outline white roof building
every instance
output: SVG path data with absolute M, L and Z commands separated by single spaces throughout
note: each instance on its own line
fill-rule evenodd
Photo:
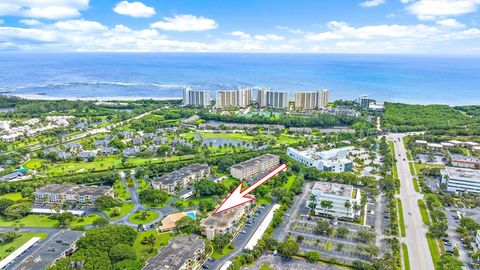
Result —
M 346 147 L 319 152 L 317 152 L 312 149 L 308 149 L 303 151 L 292 148 L 287 148 L 287 153 L 290 157 L 299 162 L 306 164 L 311 167 L 314 167 L 321 171 L 343 172 L 348 171 L 352 171 L 352 161 L 346 157 L 349 151 L 351 151 L 355 148 L 351 147 Z
M 346 185 L 342 184 L 326 182 L 315 182 L 310 194 L 315 197 L 315 206 L 314 211 L 317 215 L 325 213 L 337 217 L 345 217 L 354 218 L 357 213 L 354 212 L 353 207 L 354 204 L 360 205 L 361 201 L 361 194 L 360 190 L 350 185 Z M 323 201 L 332 201 L 332 209 L 326 209 L 322 208 L 321 203 Z M 309 209 L 311 206 L 311 200 L 309 199 L 306 204 Z M 351 206 L 348 210 L 345 205 L 348 200 Z
M 469 169 L 465 168 L 459 168 L 447 167 L 441 171 L 442 183 L 445 183 L 447 192 L 455 193 L 472 192 L 476 193 L 480 193 L 480 170 Z

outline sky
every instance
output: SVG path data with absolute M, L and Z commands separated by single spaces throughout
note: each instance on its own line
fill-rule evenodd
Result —
M 57 52 L 237 52 L 296 53 L 350 53 L 403 54 L 480 55 L 480 0 L 141 0 L 137 1 L 101 0 L 0 0 L 0 51 Z

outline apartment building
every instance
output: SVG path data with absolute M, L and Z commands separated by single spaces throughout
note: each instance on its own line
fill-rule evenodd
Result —
M 191 165 L 161 176 L 152 180 L 152 184 L 153 188 L 162 190 L 170 194 L 172 194 L 193 184 L 201 179 L 209 177 L 211 172 L 210 167 L 206 164 L 200 164 L 196 163 Z
M 322 109 L 326 108 L 328 104 L 329 94 L 328 89 L 322 89 L 324 90 L 320 90 L 312 92 L 299 92 L 295 93 L 295 107 L 296 109 L 307 110 L 315 110 Z
M 459 168 L 447 167 L 441 171 L 442 183 L 446 184 L 446 191 L 453 193 L 460 193 L 467 192 L 480 193 L 480 171 L 472 169 L 464 168 Z
M 288 109 L 289 101 L 289 94 L 288 92 L 284 92 L 274 91 L 267 89 L 261 89 L 257 90 L 257 102 L 259 106 L 264 108 L 281 109 L 283 110 Z
M 241 180 L 254 178 L 264 173 L 271 171 L 280 165 L 280 157 L 275 155 L 269 154 L 264 154 L 264 155 L 242 162 L 231 167 L 230 172 L 233 177 Z
M 237 90 L 221 90 L 217 91 L 216 96 L 216 102 L 215 107 L 222 109 L 237 108 L 245 108 L 251 104 L 252 96 L 252 89 L 247 89 L 241 88 Z
M 480 158 L 479 158 L 472 156 L 468 156 L 456 154 L 452 154 L 450 157 L 452 167 L 456 167 L 467 168 L 476 169 L 480 169 Z
M 35 203 L 44 203 L 61 204 L 65 202 L 70 203 L 76 203 L 89 205 L 93 205 L 98 197 L 103 196 L 109 196 L 114 197 L 113 188 L 106 186 L 78 186 L 66 184 L 50 184 L 35 190 Z
M 303 150 L 298 150 L 294 148 L 290 147 L 287 149 L 287 153 L 290 157 L 299 162 L 306 164 L 311 167 L 314 167 L 321 171 L 341 172 L 345 172 L 352 171 L 353 167 L 353 164 L 351 160 L 346 157 L 349 151 L 354 149 L 351 147 L 346 147 L 319 152 L 312 149 Z
M 311 198 L 314 198 L 313 205 L 311 200 L 309 199 L 305 205 L 309 208 L 314 207 L 313 210 L 316 215 L 325 214 L 337 217 L 355 218 L 356 215 L 359 215 L 360 210 L 355 211 L 353 205 L 360 205 L 361 201 L 361 194 L 360 190 L 350 185 L 339 184 L 327 182 L 315 182 L 311 192 Z M 321 201 L 329 201 L 333 204 L 331 208 L 322 208 Z M 350 202 L 350 206 L 348 209 L 345 205 L 348 200 Z
M 178 236 L 171 239 L 166 247 L 161 248 L 156 256 L 147 260 L 144 270 L 185 270 L 198 269 L 202 262 L 202 258 L 205 251 L 205 241 L 193 233 L 189 237 L 181 234 Z
M 216 235 L 223 234 L 232 234 L 238 229 L 237 226 L 240 222 L 242 216 L 245 215 L 249 207 L 250 203 L 247 203 L 231 209 L 225 211 L 217 214 L 210 213 L 206 218 L 202 220 L 201 224 L 202 230 L 202 234 L 208 239 L 212 240 Z
M 360 108 L 365 109 L 369 109 L 370 104 L 371 100 L 368 96 L 369 95 L 362 95 L 358 97 L 357 102 L 359 104 Z
M 206 107 L 210 106 L 210 102 L 211 98 L 209 90 L 193 90 L 189 87 L 185 87 L 183 91 L 183 105 L 187 106 L 198 107 Z

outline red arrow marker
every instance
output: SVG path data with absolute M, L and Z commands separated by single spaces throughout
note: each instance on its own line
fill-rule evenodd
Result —
M 255 199 L 253 198 L 246 196 L 257 188 L 265 183 L 271 178 L 287 168 L 287 164 L 282 164 L 274 170 L 247 188 L 243 191 L 241 191 L 243 182 L 240 183 L 235 189 L 222 203 L 212 214 L 218 214 L 227 210 L 244 204 Z

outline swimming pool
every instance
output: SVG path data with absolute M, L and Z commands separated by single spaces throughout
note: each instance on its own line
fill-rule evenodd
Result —
M 196 216 L 195 212 L 189 212 L 188 211 L 187 216 L 193 219 L 194 220 L 196 220 Z

